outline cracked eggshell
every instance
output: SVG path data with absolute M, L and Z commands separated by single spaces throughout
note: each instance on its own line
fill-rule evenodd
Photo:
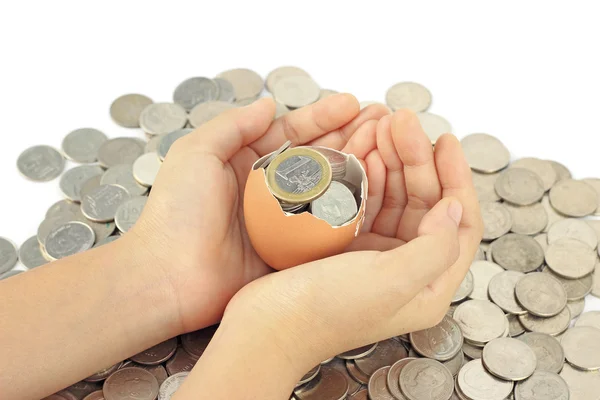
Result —
M 258 254 L 268 265 L 277 270 L 281 270 L 341 253 L 359 233 L 363 223 L 366 205 L 367 181 L 365 170 L 355 156 L 343 154 L 347 157 L 348 161 L 344 179 L 360 189 L 360 205 L 357 215 L 350 221 L 340 227 L 333 227 L 327 222 L 307 212 L 299 214 L 289 214 L 282 210 L 277 199 L 272 195 L 268 187 L 264 168 L 257 168 L 268 155 L 264 156 L 253 165 L 246 184 L 244 196 L 244 214 L 246 227 L 252 244 Z

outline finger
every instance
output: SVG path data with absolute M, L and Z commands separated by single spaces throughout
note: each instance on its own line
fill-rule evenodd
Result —
M 403 164 L 406 189 L 407 201 L 396 236 L 408 242 L 415 237 L 422 218 L 441 198 L 441 189 L 436 168 L 432 146 L 430 140 L 423 130 L 415 114 L 407 110 L 399 110 L 394 114 L 391 126 L 392 138 L 397 152 Z
M 378 121 L 374 119 L 373 120 L 369 120 L 362 124 L 350 138 L 341 151 L 347 154 L 353 154 L 359 159 L 364 160 L 370 152 L 377 148 L 376 135 L 376 130 Z
M 368 184 L 368 190 L 364 221 L 361 230 L 363 232 L 371 232 L 373 229 L 373 225 L 382 208 L 384 198 L 387 172 L 380 154 L 378 150 L 374 150 L 366 156 L 365 162 Z
M 374 233 L 369 232 L 365 233 L 361 233 L 348 247 L 345 252 L 376 250 L 377 251 L 389 251 L 405 244 L 405 242 L 395 238 L 383 236 Z
M 293 145 L 304 144 L 314 140 L 330 132 L 335 131 L 348 123 L 360 113 L 360 107 L 356 98 L 349 94 L 335 94 L 308 106 L 292 111 L 273 121 L 264 136 L 259 138 L 249 146 L 260 156 L 272 152 L 289 139 Z

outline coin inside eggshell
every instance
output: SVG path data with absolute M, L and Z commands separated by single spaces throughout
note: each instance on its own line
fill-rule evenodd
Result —
M 328 148 L 326 152 L 334 152 L 347 159 L 345 174 L 340 179 L 358 189 L 356 195 L 358 211 L 353 218 L 339 226 L 335 226 L 307 211 L 294 214 L 283 210 L 282 205 L 270 190 L 264 161 L 272 154 L 266 155 L 255 162 L 248 177 L 244 195 L 244 214 L 246 226 L 252 245 L 263 260 L 274 269 L 281 270 L 341 253 L 359 233 L 363 223 L 366 208 L 367 184 L 366 172 L 356 157 Z

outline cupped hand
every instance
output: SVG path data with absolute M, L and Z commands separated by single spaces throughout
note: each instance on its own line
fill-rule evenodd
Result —
M 271 271 L 251 246 L 244 224 L 242 195 L 252 164 L 262 156 L 275 150 L 288 139 L 293 145 L 326 143 L 337 148 L 342 148 L 361 126 L 389 114 L 384 106 L 371 106 L 361 111 L 357 100 L 352 95 L 338 94 L 327 98 L 274 120 L 275 104 L 271 99 L 262 99 L 248 106 L 225 112 L 174 143 L 163 164 L 140 220 L 130 233 L 147 254 L 149 268 L 163 269 L 167 289 L 172 291 L 179 311 L 180 331 L 185 332 L 195 330 L 218 322 L 230 298 L 247 283 Z

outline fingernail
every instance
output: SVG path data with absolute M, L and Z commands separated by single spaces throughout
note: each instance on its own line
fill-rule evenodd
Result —
M 459 225 L 462 217 L 463 209 L 462 205 L 459 201 L 455 200 L 452 200 L 448 207 L 447 212 L 448 216 L 455 222 L 457 226 Z

